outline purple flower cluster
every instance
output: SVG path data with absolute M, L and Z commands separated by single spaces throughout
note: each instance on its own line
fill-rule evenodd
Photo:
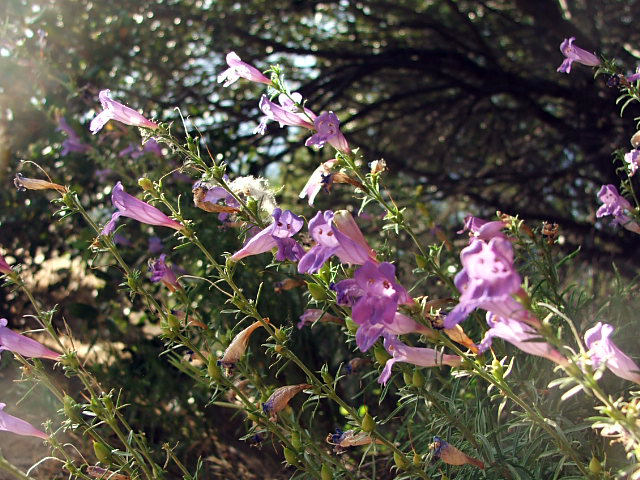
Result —
M 615 224 L 621 225 L 626 229 L 640 234 L 640 225 L 629 217 L 625 212 L 633 210 L 633 208 L 627 200 L 619 194 L 615 186 L 611 184 L 607 185 L 603 185 L 598 193 L 598 197 L 602 204 L 596 212 L 596 217 L 599 218 L 611 215 L 615 217 L 611 224 Z

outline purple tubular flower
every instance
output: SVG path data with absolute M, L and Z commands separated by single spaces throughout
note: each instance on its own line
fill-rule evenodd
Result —
M 396 318 L 396 314 L 399 304 L 407 304 L 412 302 L 411 298 L 403 287 L 395 281 L 395 266 L 387 262 L 377 265 L 371 262 L 367 262 L 355 272 L 354 279 L 363 294 L 352 307 L 352 320 L 360 326 L 356 334 L 356 342 L 360 351 L 367 351 L 377 340 L 388 327 L 402 330 L 408 323 Z
M 519 275 L 513 267 L 513 250 L 510 242 L 502 237 L 494 237 L 488 243 L 479 239 L 474 239 L 461 253 L 461 261 L 464 268 L 455 276 L 455 285 L 461 293 L 459 303 L 446 317 L 444 321 L 444 328 L 449 329 L 461 322 L 476 308 L 481 308 L 492 312 L 501 317 L 514 318 L 522 321 L 535 322 L 522 305 L 511 296 L 520 291 L 521 280 Z
M 25 357 L 38 358 L 45 358 L 58 361 L 61 355 L 53 351 L 36 341 L 13 331 L 7 327 L 8 321 L 4 318 L 0 318 L 0 351 L 7 350 L 16 353 Z
M 508 226 L 506 222 L 500 221 L 488 221 L 469 215 L 465 217 L 463 229 L 460 230 L 456 233 L 461 234 L 468 230 L 470 235 L 485 241 L 488 241 L 492 238 L 497 236 L 504 237 L 504 235 L 500 231 Z
M 427 348 L 410 347 L 398 340 L 396 336 L 385 335 L 384 348 L 393 356 L 386 363 L 382 373 L 377 382 L 386 385 L 391 375 L 393 365 L 397 362 L 403 362 L 425 367 L 431 367 L 443 365 L 458 366 L 462 363 L 462 358 L 456 355 L 444 354 L 433 349 Z
M 271 225 L 259 232 L 245 243 L 242 249 L 232 255 L 231 259 L 237 261 L 245 257 L 266 252 L 277 246 L 276 261 L 284 261 L 287 259 L 293 261 L 297 261 L 304 255 L 304 251 L 300 245 L 291 237 L 300 231 L 304 223 L 301 217 L 294 214 L 289 210 L 283 211 L 277 207 L 272 214 L 274 221 Z
M 566 58 L 558 68 L 557 71 L 563 73 L 570 73 L 572 64 L 574 61 L 588 66 L 597 66 L 601 63 L 597 56 L 579 47 L 572 45 L 576 37 L 572 37 L 564 40 L 560 46 L 560 50 Z
M 109 120 L 115 120 L 128 125 L 146 128 L 154 130 L 158 128 L 157 124 L 147 119 L 142 115 L 136 111 L 120 103 L 115 101 L 110 98 L 110 89 L 100 91 L 99 96 L 102 106 L 104 110 L 97 115 L 91 122 L 90 127 L 91 132 L 95 134 L 102 129 Z
M 614 219 L 611 224 L 620 224 L 625 228 L 636 233 L 640 233 L 640 225 L 625 214 L 624 210 L 631 211 L 632 206 L 624 197 L 620 196 L 614 185 L 609 184 L 603 185 L 598 193 L 599 200 L 603 203 L 596 212 L 596 217 L 600 218 L 604 216 L 613 215 Z
M 113 187 L 112 198 L 112 203 L 119 210 L 113 214 L 111 219 L 100 234 L 105 235 L 109 235 L 115 230 L 116 222 L 120 216 L 129 217 L 146 224 L 158 226 L 163 226 L 179 230 L 183 228 L 182 224 L 171 219 L 158 209 L 139 199 L 125 192 L 120 181 Z
M 358 264 L 363 264 L 368 261 L 375 262 L 375 253 L 368 245 L 357 225 L 350 214 L 346 211 L 333 212 L 328 210 L 323 213 L 319 211 L 309 223 L 309 231 L 316 244 L 300 260 L 298 267 L 300 273 L 316 273 L 332 255 L 338 256 L 343 263 Z
M 150 261 L 149 266 L 149 270 L 151 274 L 151 281 L 155 283 L 160 282 L 164 283 L 167 288 L 172 291 L 175 291 L 181 288 L 181 286 L 174 272 L 166 263 L 166 254 L 162 254 L 159 258 L 154 261 Z
M 624 161 L 628 163 L 629 171 L 629 176 L 633 176 L 638 169 L 640 160 L 640 150 L 633 149 L 624 155 Z
M 615 328 L 609 324 L 599 322 L 585 333 L 585 341 L 586 345 L 589 349 L 588 354 L 595 369 L 604 363 L 608 369 L 617 376 L 633 382 L 640 383 L 640 369 L 634 361 L 617 347 L 611 338 Z
M 78 135 L 68 123 L 64 117 L 60 116 L 58 119 L 58 129 L 56 130 L 66 133 L 68 138 L 64 140 L 62 144 L 63 148 L 61 155 L 64 156 L 71 152 L 84 153 L 88 151 L 91 147 L 83 143 Z
M 360 325 L 356 333 L 356 342 L 361 351 L 367 351 L 377 341 L 380 336 L 390 335 L 401 335 L 411 333 L 419 333 L 431 338 L 435 338 L 436 334 L 433 330 L 417 322 L 406 315 L 396 312 L 391 321 L 387 322 L 372 319 L 370 321 Z
M 11 267 L 6 261 L 4 257 L 0 254 L 0 273 L 3 274 L 9 274 L 13 273 L 13 271 Z
M 297 326 L 298 329 L 302 329 L 306 324 L 311 324 L 317 321 L 322 322 L 338 323 L 341 324 L 345 322 L 341 319 L 320 309 L 306 309 L 300 317 Z
M 303 127 L 312 130 L 315 126 L 308 119 L 315 120 L 316 116 L 311 110 L 305 108 L 303 113 L 298 110 L 290 99 L 281 94 L 279 98 L 280 105 L 273 102 L 265 95 L 262 96 L 258 105 L 268 120 L 278 121 L 281 127 L 286 125 Z
M 224 82 L 223 86 L 226 87 L 237 81 L 240 78 L 244 78 L 251 81 L 271 85 L 271 80 L 264 75 L 256 68 L 242 61 L 236 53 L 232 51 L 226 55 L 226 61 L 229 67 L 229 68 L 220 74 L 217 79 L 218 83 Z
M 314 120 L 314 126 L 317 132 L 308 139 L 305 143 L 306 146 L 315 146 L 321 149 L 327 142 L 337 150 L 343 152 L 350 152 L 350 148 L 346 139 L 339 129 L 340 122 L 338 118 L 332 111 L 328 112 L 324 112 Z
M 337 159 L 332 159 L 323 163 L 318 167 L 316 169 L 309 178 L 303 189 L 299 194 L 299 198 L 308 197 L 308 204 L 312 206 L 315 199 L 320 190 L 326 187 L 326 177 L 331 174 L 331 170 L 337 161 Z
M 510 318 L 499 317 L 491 313 L 487 313 L 487 322 L 490 328 L 485 334 L 484 338 L 478 347 L 479 354 L 484 352 L 491 346 L 493 337 L 501 338 L 512 344 L 521 350 L 532 355 L 544 357 L 561 365 L 567 365 L 567 359 L 563 356 L 548 343 L 543 340 L 538 332 L 530 326 L 518 320 Z
M 6 405 L 5 403 L 0 403 L 0 431 L 6 431 L 25 436 L 33 436 L 47 440 L 50 436 L 44 432 L 39 430 L 29 423 L 21 419 L 4 412 Z

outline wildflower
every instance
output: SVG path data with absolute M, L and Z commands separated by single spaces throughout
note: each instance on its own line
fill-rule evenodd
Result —
M 68 123 L 64 117 L 60 116 L 58 118 L 58 126 L 57 130 L 66 133 L 67 137 L 62 144 L 63 149 L 60 155 L 65 156 L 71 152 L 84 153 L 88 151 L 91 147 L 83 143 L 75 131 Z
M 456 355 L 449 355 L 430 348 L 411 347 L 401 342 L 395 336 L 389 335 L 385 335 L 384 346 L 388 353 L 393 357 L 387 361 L 378 382 L 386 385 L 391 375 L 393 365 L 397 362 L 403 362 L 425 367 L 431 367 L 445 365 L 457 367 L 461 364 L 462 358 Z
M 163 226 L 179 230 L 183 228 L 183 225 L 171 219 L 158 209 L 141 200 L 125 192 L 120 181 L 114 187 L 112 193 L 112 203 L 117 209 L 108 223 L 101 232 L 102 235 L 110 235 L 115 229 L 116 223 L 120 216 L 129 217 L 146 224 L 158 226 Z
M 478 352 L 483 353 L 491 346 L 493 337 L 501 338 L 512 344 L 521 350 L 532 355 L 544 357 L 561 365 L 566 365 L 568 360 L 548 343 L 543 340 L 538 332 L 530 326 L 516 319 L 499 317 L 491 313 L 487 313 L 486 319 L 490 329 L 486 332 L 483 340 L 478 347 Z
M 227 348 L 218 363 L 218 364 L 226 369 L 228 375 L 230 375 L 235 366 L 246 351 L 251 334 L 258 328 L 264 326 L 263 323 L 269 323 L 269 318 L 264 318 L 263 322 L 257 321 L 237 334 Z
M 469 215 L 465 217 L 463 229 L 460 230 L 456 233 L 461 234 L 468 230 L 470 236 L 486 241 L 487 241 L 496 236 L 505 237 L 500 231 L 508 226 L 507 222 L 501 221 L 488 221 Z
M 455 276 L 455 285 L 461 293 L 459 302 L 444 320 L 444 328 L 449 329 L 461 322 L 476 308 L 482 308 L 504 318 L 513 318 L 535 325 L 539 322 L 524 309 L 525 308 L 511 296 L 521 292 L 521 279 L 513 265 L 513 250 L 510 242 L 503 237 L 497 236 L 486 242 L 476 238 L 461 253 L 461 261 L 464 268 Z
M 279 247 L 275 258 L 279 261 L 284 261 L 288 259 L 292 261 L 296 261 L 304 255 L 304 251 L 300 245 L 291 237 L 300 231 L 304 223 L 301 217 L 295 215 L 289 210 L 282 211 L 280 208 L 276 208 L 272 214 L 274 221 L 271 225 L 259 232 L 246 242 L 242 249 L 231 256 L 232 260 L 237 261 L 245 257 L 262 253 L 269 251 L 275 247 Z
M 226 55 L 226 61 L 229 67 L 229 68 L 220 74 L 217 79 L 218 83 L 224 82 L 223 86 L 226 87 L 237 81 L 240 78 L 244 78 L 254 82 L 264 83 L 270 86 L 272 82 L 256 68 L 242 61 L 236 53 L 232 51 Z
M 158 128 L 157 124 L 147 119 L 142 115 L 136 111 L 120 103 L 115 101 L 110 98 L 110 89 L 100 91 L 99 96 L 102 106 L 104 110 L 97 115 L 91 122 L 90 127 L 91 132 L 95 134 L 102 129 L 109 120 L 115 120 L 128 125 L 146 128 L 154 130 Z
M 0 431 L 6 431 L 25 436 L 33 436 L 47 440 L 50 437 L 44 432 L 39 430 L 29 423 L 21 419 L 4 412 L 6 405 L 5 403 L 0 403 Z
M 635 149 L 634 149 L 624 155 L 624 161 L 628 163 L 629 171 L 629 176 L 633 176 L 636 172 L 638 168 L 640 160 L 640 151 Z
M 331 170 L 337 161 L 335 158 L 322 163 L 319 167 L 318 166 L 309 178 L 299 195 L 299 198 L 308 197 L 308 205 L 313 205 L 316 195 L 324 188 L 326 188 L 326 184 L 324 180 L 331 172 Z
M 0 318 L 0 352 L 4 350 L 10 351 L 26 357 L 37 358 L 45 358 L 58 361 L 60 358 L 60 354 L 54 352 L 35 340 L 19 334 L 13 331 L 7 327 L 8 322 L 6 318 Z
M 53 189 L 58 191 L 64 193 L 68 191 L 66 187 L 47 181 L 39 179 L 28 178 L 19 173 L 17 173 L 14 179 L 14 184 L 19 191 L 30 190 L 38 190 Z
M 271 120 L 279 122 L 280 126 L 298 126 L 313 130 L 315 126 L 311 123 L 316 119 L 316 115 L 311 110 L 304 108 L 301 112 L 295 104 L 300 103 L 301 97 L 298 93 L 291 94 L 295 101 L 295 103 L 290 99 L 282 93 L 279 97 L 279 105 L 271 101 L 266 95 L 262 95 L 259 104 L 261 110 L 265 116 L 260 125 L 256 130 L 263 134 L 266 127 L 266 121 Z
M 219 220 L 224 221 L 228 219 L 229 214 L 239 212 L 240 203 L 228 192 L 222 186 L 212 186 L 205 182 L 201 181 L 197 181 L 193 186 L 194 204 L 199 208 L 209 212 L 219 212 Z M 219 205 L 219 201 L 224 201 L 226 205 Z M 225 175 L 225 182 L 228 178 Z
M 285 408 L 290 400 L 301 391 L 313 387 L 309 384 L 299 384 L 297 385 L 290 385 L 277 388 L 272 394 L 267 401 L 262 404 L 263 412 L 270 415 L 270 420 L 274 421 L 277 420 L 277 413 Z
M 367 243 L 350 213 L 346 211 L 333 212 L 328 210 L 323 213 L 319 211 L 309 223 L 309 231 L 316 244 L 300 260 L 298 267 L 300 273 L 316 273 L 332 255 L 338 256 L 343 263 L 362 264 L 368 261 L 375 262 L 376 254 Z
M 635 73 L 626 77 L 625 78 L 628 83 L 631 83 L 636 81 L 640 79 L 640 67 L 637 67 Z
M 11 267 L 6 261 L 4 257 L 0 254 L 0 274 L 12 274 L 13 272 L 12 268 Z
M 634 361 L 617 347 L 611 338 L 615 328 L 609 324 L 599 322 L 585 333 L 585 342 L 588 349 L 589 347 L 588 355 L 594 367 L 597 368 L 603 364 L 616 375 L 623 378 L 640 384 L 640 369 Z
M 343 454 L 348 448 L 363 445 L 368 445 L 374 442 L 371 436 L 365 432 L 356 432 L 352 430 L 343 431 L 337 427 L 334 434 L 329 433 L 326 438 L 326 442 L 334 446 L 334 452 L 337 454 Z M 375 443 L 381 444 L 384 443 L 376 439 Z
M 556 71 L 569 74 L 571 70 L 571 66 L 574 61 L 589 66 L 596 66 L 600 64 L 600 61 L 596 55 L 581 48 L 573 45 L 575 37 L 573 37 L 564 40 L 560 46 L 560 50 L 566 58 L 558 69 Z
M 596 212 L 596 217 L 600 218 L 604 216 L 614 215 L 613 225 L 620 224 L 625 228 L 636 233 L 640 233 L 640 225 L 624 213 L 624 211 L 631 211 L 633 206 L 623 197 L 619 195 L 618 191 L 614 185 L 603 185 L 598 193 L 599 200 L 603 203 Z
M 327 142 L 337 150 L 343 152 L 351 152 L 346 139 L 339 129 L 340 122 L 337 116 L 332 112 L 323 112 L 321 115 L 314 119 L 314 126 L 317 132 L 308 139 L 305 143 L 306 146 L 315 146 L 321 149 Z
M 162 254 L 158 259 L 149 262 L 149 270 L 151 274 L 151 281 L 155 283 L 162 282 L 172 292 L 182 288 L 174 272 L 166 263 L 166 254 Z
M 484 469 L 484 463 L 466 454 L 437 436 L 433 436 L 433 443 L 429 446 L 434 451 L 434 455 L 450 465 L 460 465 L 469 464 L 481 469 Z
M 345 322 L 339 318 L 320 309 L 307 309 L 299 318 L 300 320 L 297 325 L 297 329 L 301 329 L 307 324 L 318 322 L 326 322 L 342 324 Z

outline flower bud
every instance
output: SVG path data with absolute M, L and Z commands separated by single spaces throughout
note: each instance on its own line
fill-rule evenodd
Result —
M 413 464 L 416 466 L 420 466 L 422 463 L 422 456 L 416 452 L 414 452 L 413 459 Z
M 423 388 L 425 384 L 425 379 L 420 370 L 416 369 L 413 374 L 412 378 L 412 382 L 415 387 L 419 389 Z
M 602 471 L 601 463 L 599 461 L 595 456 L 593 456 L 589 464 L 589 468 L 590 472 L 596 475 L 599 475 Z
M 406 460 L 405 460 L 404 456 L 396 452 L 394 452 L 394 462 L 398 469 L 402 470 L 406 469 L 408 465 Z
M 369 413 L 366 413 L 363 418 L 361 427 L 364 432 L 369 433 L 373 432 L 375 428 L 375 424 L 376 425 L 374 420 Z
M 207 372 L 210 378 L 217 383 L 220 383 L 223 379 L 222 371 L 217 364 L 217 362 L 212 356 L 209 360 L 207 368 Z
M 405 385 L 410 387 L 413 384 L 412 381 L 413 376 L 411 372 L 407 371 L 404 371 L 403 374 L 403 378 Z
M 334 477 L 332 469 L 326 464 L 322 464 L 321 471 L 321 480 L 333 480 Z
M 287 447 L 285 447 L 284 450 L 284 455 L 286 462 L 293 466 L 295 466 L 298 462 L 297 456 L 295 452 Z
M 415 257 L 417 266 L 422 269 L 426 269 L 428 266 L 428 262 L 426 258 L 426 257 L 417 254 Z
M 322 371 L 321 374 L 323 381 L 328 385 L 332 385 L 334 381 L 334 379 L 332 375 L 328 372 L 326 371 Z
M 357 332 L 358 328 L 358 324 L 354 322 L 351 318 L 347 318 L 345 322 L 347 329 L 351 334 L 355 334 Z
M 80 418 L 78 407 L 76 403 L 73 398 L 66 394 L 63 400 L 63 407 L 65 415 L 74 423 L 81 423 L 82 421 L 81 416 Z
M 93 443 L 93 447 L 96 458 L 102 463 L 108 465 L 111 463 L 111 449 L 104 444 L 103 443 L 94 441 Z
M 309 283 L 311 282 L 307 283 L 308 290 L 311 296 L 314 300 L 320 301 L 326 299 L 327 295 L 325 289 L 321 286 L 315 283 Z
M 143 177 L 138 179 L 138 185 L 144 190 L 148 192 L 154 192 L 155 188 L 152 181 L 145 177 Z
M 300 450 L 302 446 L 300 435 L 298 432 L 293 432 L 291 436 L 291 443 L 294 449 L 296 450 Z
M 382 345 L 379 344 L 375 346 L 374 351 L 374 356 L 377 362 L 380 366 L 384 366 L 389 358 L 391 358 Z

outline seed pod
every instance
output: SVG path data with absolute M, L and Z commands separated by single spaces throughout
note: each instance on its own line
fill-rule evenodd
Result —
M 375 424 L 376 425 L 374 420 L 369 413 L 366 413 L 363 418 L 361 427 L 364 432 L 369 433 L 373 432 L 375 428 Z
M 412 373 L 408 371 L 404 371 L 403 374 L 403 379 L 406 386 L 412 386 L 413 383 L 412 382 L 413 377 Z
M 327 298 L 326 292 L 324 288 L 318 284 L 309 282 L 310 283 L 307 283 L 308 290 L 310 294 L 313 299 L 319 301 L 323 300 Z
M 408 465 L 403 455 L 399 454 L 398 452 L 394 452 L 394 462 L 397 467 L 402 470 L 406 469 Z
M 592 456 L 592 458 L 589 464 L 589 469 L 591 473 L 598 475 L 602 472 L 602 468 L 601 464 L 598 459 L 594 456 Z
M 353 321 L 352 319 L 348 318 L 345 320 L 345 324 L 347 328 L 347 329 L 350 333 L 355 334 L 358 329 L 358 324 Z
M 294 449 L 299 450 L 301 449 L 302 444 L 300 436 L 301 435 L 297 432 L 293 432 L 291 436 L 291 443 Z
M 377 362 L 380 366 L 384 366 L 389 358 L 391 358 L 384 348 L 383 346 L 379 344 L 375 346 L 374 351 L 374 356 Z
M 412 382 L 415 387 L 419 389 L 423 388 L 425 384 L 425 379 L 419 369 L 417 369 L 413 371 Z
M 414 452 L 413 459 L 413 464 L 416 466 L 420 466 L 422 463 L 422 456 L 416 452 Z
M 153 192 L 155 189 L 152 181 L 145 177 L 143 177 L 138 179 L 138 185 L 144 190 L 149 192 Z
M 332 469 L 326 464 L 322 464 L 321 471 L 321 480 L 333 480 L 334 477 Z
M 207 372 L 210 378 L 217 383 L 220 383 L 223 379 L 222 371 L 217 364 L 217 362 L 214 358 L 210 358 L 208 364 L 207 368 Z
M 290 465 L 295 466 L 298 462 L 296 453 L 292 450 L 285 446 L 284 451 L 284 455 L 285 459 Z
M 93 441 L 93 447 L 96 458 L 102 463 L 106 465 L 111 464 L 111 449 L 101 442 Z
M 82 421 L 78 411 L 78 407 L 76 403 L 72 397 L 65 395 L 63 402 L 63 408 L 66 416 L 75 423 L 81 423 Z

